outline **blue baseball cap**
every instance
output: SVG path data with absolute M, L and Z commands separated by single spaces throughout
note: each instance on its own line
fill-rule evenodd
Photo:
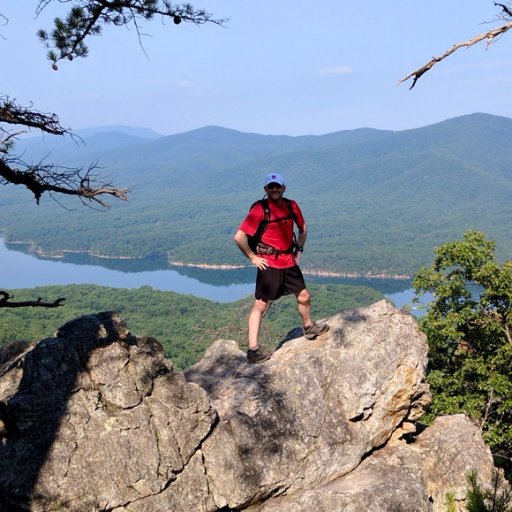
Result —
M 267 186 L 271 183 L 278 183 L 279 185 L 284 186 L 285 184 L 284 178 L 280 174 L 276 173 L 269 173 L 265 178 L 264 186 L 266 187 Z

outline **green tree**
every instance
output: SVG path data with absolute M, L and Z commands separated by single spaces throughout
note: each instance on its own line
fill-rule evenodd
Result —
M 500 265 L 494 259 L 495 245 L 480 232 L 468 231 L 461 240 L 442 245 L 435 250 L 435 261 L 431 267 L 421 269 L 414 280 L 413 285 L 418 296 L 427 293 L 434 295 L 426 314 L 421 321 L 421 327 L 427 335 L 430 349 L 428 379 L 434 397 L 428 414 L 432 417 L 442 414 L 465 413 L 480 425 L 484 438 L 495 452 L 509 459 L 512 452 L 512 417 L 510 413 L 512 405 L 512 341 L 510 331 L 512 323 L 512 262 L 508 261 Z

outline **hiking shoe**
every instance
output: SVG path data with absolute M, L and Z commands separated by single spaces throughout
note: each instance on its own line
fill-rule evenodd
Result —
M 309 340 L 313 340 L 322 334 L 329 330 L 329 326 L 326 324 L 320 324 L 313 322 L 307 327 L 303 329 L 304 333 L 304 337 Z
M 257 363 L 261 363 L 268 360 L 271 356 L 271 354 L 266 353 L 262 352 L 259 348 L 253 350 L 249 349 L 247 352 L 247 362 L 251 364 Z

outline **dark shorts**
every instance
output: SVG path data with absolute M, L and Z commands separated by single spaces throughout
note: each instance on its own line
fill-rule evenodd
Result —
M 275 300 L 287 294 L 297 294 L 306 288 L 303 275 L 299 267 L 296 264 L 294 267 L 279 269 L 269 267 L 263 271 L 258 269 L 256 281 L 255 298 L 264 301 Z

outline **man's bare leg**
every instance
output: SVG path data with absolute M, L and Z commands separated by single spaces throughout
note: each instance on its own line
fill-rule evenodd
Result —
M 312 323 L 311 316 L 311 298 L 308 290 L 305 288 L 296 295 L 298 311 L 301 317 L 304 329 Z
M 306 288 L 296 295 L 298 311 L 302 319 L 304 335 L 307 339 L 312 340 L 323 333 L 328 331 L 329 328 L 327 324 L 319 324 L 312 321 L 311 316 L 311 296 Z
M 258 348 L 258 339 L 261 325 L 261 321 L 268 306 L 267 302 L 256 298 L 248 320 L 248 347 L 250 350 L 254 350 Z

